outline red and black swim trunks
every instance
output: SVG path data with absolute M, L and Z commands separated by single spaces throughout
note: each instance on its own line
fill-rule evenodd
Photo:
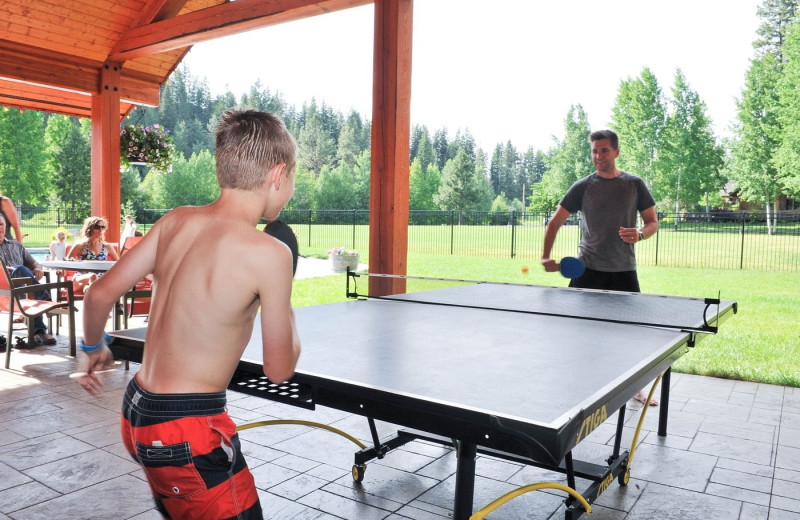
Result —
M 168 519 L 201 519 L 237 520 L 262 519 L 262 513 L 253 477 L 246 464 L 234 424 L 227 414 L 225 393 L 203 394 L 153 394 L 143 390 L 134 377 L 129 384 L 123 400 L 121 428 L 123 442 L 128 451 L 144 469 L 159 511 Z

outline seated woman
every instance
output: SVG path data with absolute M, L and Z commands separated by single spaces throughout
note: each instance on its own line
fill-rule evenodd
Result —
M 106 218 L 92 216 L 85 219 L 81 232 L 82 240 L 73 245 L 67 256 L 69 259 L 82 260 L 119 260 L 119 256 L 114 248 L 105 242 L 105 231 L 108 225 Z M 73 288 L 76 293 L 85 292 L 86 288 L 97 279 L 98 275 L 94 273 L 77 273 L 73 278 Z

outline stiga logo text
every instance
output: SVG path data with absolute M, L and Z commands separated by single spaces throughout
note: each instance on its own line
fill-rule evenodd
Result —
M 588 435 L 607 419 L 607 410 L 605 405 L 603 405 L 592 414 L 586 417 L 583 422 L 577 437 L 576 444 Z

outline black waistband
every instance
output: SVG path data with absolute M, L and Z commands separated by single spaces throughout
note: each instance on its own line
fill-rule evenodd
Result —
M 226 407 L 226 392 L 209 393 L 163 394 L 156 394 L 148 392 L 141 387 L 134 377 L 129 383 L 124 396 L 125 403 L 143 412 L 158 412 L 175 413 L 181 416 L 215 415 L 224 412 Z

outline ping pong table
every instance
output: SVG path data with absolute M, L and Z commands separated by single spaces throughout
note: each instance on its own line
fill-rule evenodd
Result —
M 472 513 L 477 452 L 566 473 L 570 493 L 566 500 L 566 519 L 580 517 L 616 477 L 623 485 L 628 482 L 630 451 L 619 451 L 626 402 L 650 382 L 662 377 L 659 435 L 666 435 L 671 364 L 736 311 L 736 302 L 539 286 L 480 283 L 380 298 L 370 298 L 294 309 L 303 349 L 292 380 L 278 385 L 267 380 L 262 371 L 261 332 L 257 323 L 229 389 L 306 408 L 329 407 L 367 417 L 374 445 L 356 452 L 352 475 L 357 482 L 364 478 L 365 463 L 417 438 L 456 446 L 457 467 L 453 517 L 457 520 L 484 517 Z M 606 465 L 573 460 L 571 450 L 618 409 L 616 440 Z M 146 328 L 116 331 L 112 350 L 117 359 L 140 362 Z M 378 439 L 374 420 L 385 421 L 404 428 L 387 438 Z M 579 494 L 575 489 L 575 476 L 591 480 L 590 486 Z

